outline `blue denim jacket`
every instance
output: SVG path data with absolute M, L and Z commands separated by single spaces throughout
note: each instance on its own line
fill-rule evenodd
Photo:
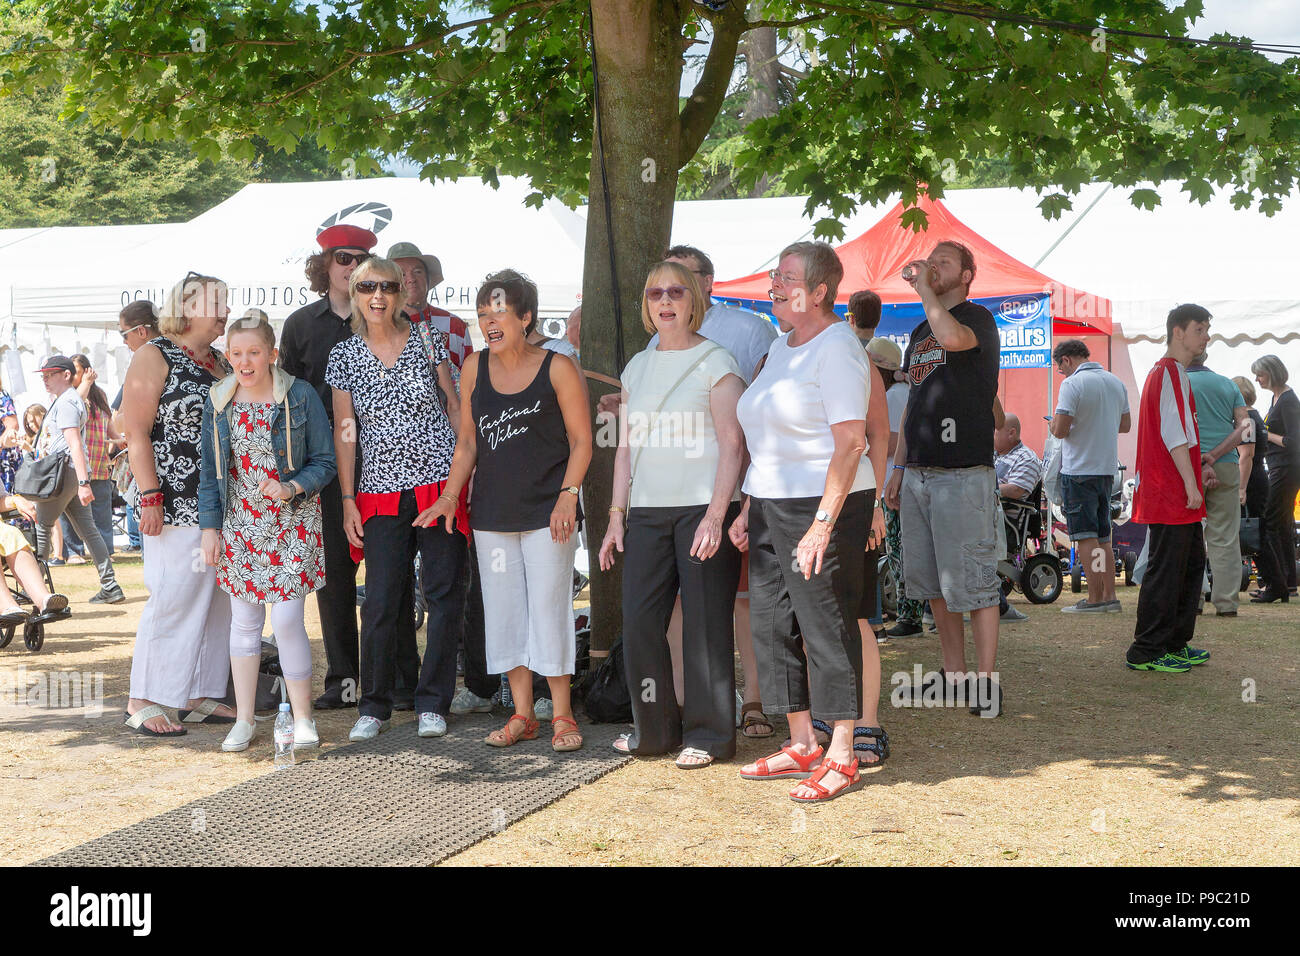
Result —
M 305 496 L 316 494 L 337 474 L 332 428 L 320 397 L 307 381 L 295 378 L 276 366 L 272 366 L 273 394 L 276 407 L 272 420 L 272 437 L 278 473 L 282 482 L 292 479 L 302 486 Z M 221 529 L 227 508 L 231 427 L 233 423 L 233 397 L 238 384 L 234 374 L 211 386 L 203 411 L 200 482 L 198 500 L 199 524 L 202 529 Z

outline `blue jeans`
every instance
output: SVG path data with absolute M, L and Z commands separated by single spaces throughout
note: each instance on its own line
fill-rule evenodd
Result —
M 139 528 L 134 509 L 128 506 L 126 509 L 128 540 L 131 547 L 139 550 L 142 546 L 142 537 Z
M 94 499 L 90 507 L 94 522 L 110 555 L 114 553 L 112 511 L 113 482 L 109 479 L 91 480 L 91 489 L 94 495 Z M 86 552 L 84 544 L 65 513 L 60 519 L 65 546 L 65 555 L 75 553 L 84 557 Z

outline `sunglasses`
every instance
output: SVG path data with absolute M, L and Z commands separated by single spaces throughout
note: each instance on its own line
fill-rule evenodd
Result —
M 648 301 L 653 302 L 659 302 L 665 295 L 673 301 L 679 301 L 684 298 L 688 290 L 684 287 L 680 285 L 673 285 L 666 288 L 654 287 L 645 289 L 645 296 Z
M 355 283 L 355 290 L 364 295 L 369 295 L 374 293 L 377 288 L 387 295 L 394 295 L 400 292 L 402 287 L 400 282 L 392 281 L 386 281 L 364 280 Z
M 360 264 L 372 257 L 370 253 L 353 253 L 342 251 L 335 251 L 333 254 L 334 261 L 341 266 L 347 266 L 353 263 Z

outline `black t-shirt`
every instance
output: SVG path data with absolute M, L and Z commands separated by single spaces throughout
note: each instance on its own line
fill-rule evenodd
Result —
M 993 316 L 985 307 L 965 300 L 949 310 L 956 320 L 974 331 L 979 344 L 970 350 L 950 352 L 943 348 L 931 330 L 928 320 L 923 320 L 912 333 L 903 361 L 910 385 L 904 429 L 907 446 L 907 464 L 926 467 L 959 468 L 994 465 L 994 429 L 993 404 L 997 392 L 1001 342 Z
M 332 424 L 333 420 L 332 388 L 324 381 L 331 351 L 335 345 L 352 338 L 350 318 L 344 318 L 333 313 L 327 296 L 292 313 L 285 322 L 279 346 L 279 365 L 289 374 L 305 380 L 317 390 Z

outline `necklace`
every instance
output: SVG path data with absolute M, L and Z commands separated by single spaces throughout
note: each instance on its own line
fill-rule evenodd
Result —
M 205 360 L 199 357 L 194 350 L 181 343 L 182 350 L 193 360 L 199 365 L 215 375 L 216 373 L 216 359 L 215 355 L 209 347 L 208 352 L 208 358 Z

